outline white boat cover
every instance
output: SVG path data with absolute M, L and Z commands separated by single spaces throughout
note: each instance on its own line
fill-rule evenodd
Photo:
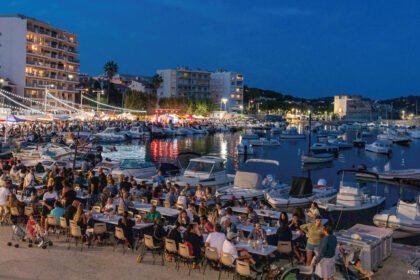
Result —
M 262 184 L 261 185 L 262 180 L 260 175 L 257 173 L 241 171 L 237 171 L 235 175 L 234 183 L 234 187 L 246 189 L 258 189 Z

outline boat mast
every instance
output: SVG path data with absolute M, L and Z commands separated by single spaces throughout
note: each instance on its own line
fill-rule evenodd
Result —
M 312 133 L 311 124 L 311 110 L 307 111 L 309 112 L 309 132 L 308 147 L 308 154 L 310 153 L 311 141 L 311 131 Z

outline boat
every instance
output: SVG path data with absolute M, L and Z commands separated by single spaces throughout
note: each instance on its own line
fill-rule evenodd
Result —
M 281 134 L 279 135 L 280 139 L 305 139 L 307 135 L 298 133 L 298 131 L 296 127 L 292 127 L 288 129 L 287 129 Z
M 238 155 L 250 155 L 254 154 L 254 150 L 252 146 L 249 142 L 248 140 L 244 139 L 236 146 L 236 151 Z
M 409 131 L 409 135 L 414 139 L 420 139 L 420 130 L 412 130 L 414 131 Z
M 338 146 L 327 143 L 315 143 L 310 147 L 310 151 L 315 154 L 326 154 L 324 153 L 338 154 L 339 149 Z
M 216 188 L 221 186 L 225 186 L 233 182 L 233 176 L 228 176 L 225 169 L 225 161 L 223 158 L 212 156 L 201 156 L 203 157 L 194 158 L 190 159 L 189 163 L 181 176 L 175 177 L 170 180 L 172 183 L 177 184 L 182 187 L 188 184 L 193 188 L 200 184 L 204 187 L 209 187 Z
M 284 209 L 302 207 L 302 208 L 307 207 L 316 199 L 322 199 L 326 201 L 332 200 L 337 196 L 337 191 L 332 187 L 327 186 L 323 184 L 322 186 L 313 186 L 311 179 L 306 177 L 301 177 L 293 176 L 291 188 L 289 188 L 289 192 L 285 192 L 284 189 L 274 189 L 270 190 L 265 193 L 265 198 L 272 207 L 280 209 Z
M 338 146 L 339 149 L 348 149 L 353 147 L 352 143 L 350 143 L 341 139 L 337 138 L 330 138 L 326 141 L 330 144 L 336 146 Z
M 163 128 L 155 126 L 154 124 L 151 129 L 151 136 L 156 138 L 160 138 L 165 137 L 165 134 Z
M 366 144 L 366 141 L 361 138 L 356 138 L 356 139 L 352 141 L 354 142 L 352 142 L 354 147 L 360 148 L 364 148 Z
M 280 144 L 280 142 L 276 139 L 259 138 L 258 140 L 249 140 L 250 144 L 252 144 L 255 148 L 255 146 L 266 147 L 270 147 L 279 146 Z
M 273 127 L 271 130 L 271 134 L 281 134 L 282 132 L 282 130 L 278 127 Z
M 397 181 L 402 179 L 407 180 L 413 180 L 420 179 L 420 169 L 406 169 L 402 170 L 390 170 L 381 172 L 377 172 L 371 171 L 370 172 L 375 174 L 378 176 L 379 180 L 397 180 Z M 375 176 L 374 176 L 369 173 L 357 173 L 356 176 L 358 177 L 371 179 L 377 177 Z
M 180 127 L 182 128 L 179 128 L 175 129 L 175 135 L 178 136 L 183 136 L 192 135 L 193 133 L 193 132 L 187 129 Z
M 392 143 L 390 141 L 378 140 L 370 144 L 365 145 L 365 150 L 371 152 L 380 154 L 384 154 L 388 155 L 392 152 L 392 148 L 391 147 Z
M 216 195 L 217 199 L 222 202 L 226 202 L 236 198 L 244 197 L 247 202 L 254 198 L 263 199 L 265 191 L 269 189 L 275 189 L 285 191 L 289 191 L 289 185 L 280 183 L 276 180 L 273 175 L 266 172 L 262 174 L 255 172 L 240 170 L 238 170 L 235 175 L 233 185 L 222 187 L 216 190 Z M 262 170 L 266 171 L 273 167 L 278 167 L 280 162 L 273 160 L 251 159 L 246 161 L 243 167 L 246 170 Z
M 136 159 L 123 159 L 117 165 L 112 167 L 111 174 L 114 177 L 118 177 L 122 174 L 125 176 L 132 176 L 137 179 L 149 179 L 157 174 L 157 169 L 154 163 L 150 162 L 146 162 Z
M 150 132 L 146 128 L 139 126 L 135 126 L 131 128 L 127 133 L 132 139 L 142 139 L 150 136 Z
M 252 133 L 250 134 L 245 134 L 241 136 L 241 139 L 244 140 L 244 139 L 249 140 L 258 140 L 259 138 L 260 137 L 256 134 Z
M 351 170 L 339 170 L 336 175 L 341 176 L 339 191 L 336 200 L 332 202 L 321 199 L 315 200 L 317 201 L 321 216 L 329 219 L 336 229 L 346 229 L 351 227 L 358 223 L 365 224 L 372 224 L 374 215 L 380 212 L 384 208 L 385 202 L 385 197 L 374 195 L 370 195 L 363 193 L 358 183 L 351 181 L 344 181 L 347 173 L 354 174 L 362 172 L 367 172 L 369 171 Z M 377 187 L 377 182 L 378 178 L 376 174 L 372 173 L 371 174 L 376 177 L 376 189 Z
M 384 210 L 377 214 L 373 218 L 373 222 L 377 227 L 384 228 L 389 228 L 393 230 L 393 238 L 397 239 L 410 237 L 420 235 L 420 196 L 417 196 L 417 199 L 413 201 L 405 201 L 401 199 L 398 202 L 396 206 L 389 209 Z
M 18 152 L 13 152 L 13 157 L 15 157 L 22 161 L 39 160 L 55 160 L 59 158 L 63 159 L 63 158 L 67 157 L 69 158 L 73 156 L 74 152 L 70 147 L 52 143 L 49 143 L 45 145 L 28 146 Z
M 173 128 L 169 127 L 165 127 L 164 129 L 163 127 L 163 132 L 166 137 L 171 137 L 175 136 L 175 130 Z
M 118 128 L 116 127 L 108 127 L 103 131 L 99 133 L 97 133 L 91 136 L 90 138 L 91 142 L 92 140 L 100 142 L 110 143 L 117 142 L 123 142 L 129 139 L 129 137 L 126 133 L 120 132 Z
M 404 132 L 406 131 L 397 131 L 388 129 L 383 133 L 378 135 L 377 138 L 379 140 L 391 141 L 393 143 L 404 145 L 408 144 L 411 142 L 411 138 Z
M 320 154 L 306 154 L 302 155 L 302 163 L 305 164 L 315 164 L 331 162 L 334 158 L 334 155 L 329 153 L 324 153 Z

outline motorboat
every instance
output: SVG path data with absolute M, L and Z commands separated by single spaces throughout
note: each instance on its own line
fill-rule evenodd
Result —
M 252 146 L 249 142 L 248 140 L 244 139 L 236 146 L 236 151 L 238 155 L 250 155 L 254 154 L 254 150 Z
M 326 154 L 324 153 L 338 154 L 339 148 L 338 146 L 327 143 L 315 143 L 311 146 L 310 150 L 312 153 L 317 154 Z
M 333 161 L 334 157 L 336 157 L 332 154 L 328 153 L 324 153 L 320 154 L 303 154 L 302 157 L 302 163 L 305 164 L 314 164 L 325 163 Z
M 163 129 L 163 128 L 153 125 L 151 129 L 151 133 L 152 137 L 158 138 L 165 137 L 165 133 Z
M 208 134 L 208 133 L 207 129 L 200 127 L 196 128 L 198 127 L 191 127 L 190 130 L 191 128 L 194 132 L 194 134 L 204 134 L 202 135 Z
M 282 130 L 278 127 L 273 127 L 271 130 L 271 134 L 281 134 L 282 132 Z
M 127 132 L 129 136 L 133 139 L 142 139 L 150 136 L 150 132 L 146 128 L 139 126 L 134 126 Z
M 165 127 L 164 129 L 163 127 L 163 132 L 166 137 L 171 137 L 175 136 L 175 130 L 173 128 L 169 127 Z
M 216 188 L 221 186 L 225 186 L 233 182 L 233 176 L 228 176 L 225 169 L 225 161 L 223 158 L 212 156 L 201 156 L 203 157 L 194 158 L 190 159 L 188 166 L 185 169 L 182 175 L 177 177 L 172 178 L 170 181 L 182 187 L 188 184 L 192 187 L 197 187 L 198 184 L 200 184 L 204 187 L 209 187 Z
M 401 199 L 398 202 L 396 206 L 389 209 L 384 210 L 377 214 L 373 218 L 373 222 L 377 227 L 384 228 L 389 228 L 393 230 L 393 238 L 399 239 L 400 238 L 405 238 L 420 235 L 420 196 L 417 196 L 417 199 L 413 201 L 405 201 Z
M 414 131 L 409 131 L 409 135 L 414 139 L 420 139 L 420 130 L 412 130 Z
M 360 187 L 357 181 L 345 181 L 346 174 L 354 174 L 369 171 L 351 170 L 339 170 L 336 175 L 341 176 L 339 191 L 336 200 L 332 202 L 322 199 L 316 199 L 319 209 L 322 216 L 329 219 L 335 227 L 337 229 L 347 229 L 358 223 L 367 224 L 372 224 L 374 215 L 380 212 L 384 208 L 385 202 L 385 197 L 374 195 L 365 194 Z M 377 175 L 373 173 L 370 174 L 374 176 L 378 179 Z M 376 182 L 376 189 L 377 187 L 377 180 Z
M 302 177 L 292 176 L 292 184 L 289 192 L 285 192 L 284 189 L 274 189 L 270 190 L 265 193 L 265 198 L 272 207 L 280 209 L 284 209 L 302 207 L 302 208 L 307 207 L 316 199 L 322 199 L 326 201 L 331 201 L 336 197 L 337 193 L 336 189 L 332 187 L 327 186 L 323 183 L 322 185 L 318 186 L 313 186 L 311 179 L 306 177 Z
M 288 129 L 287 129 L 281 134 L 279 135 L 280 139 L 305 139 L 307 135 L 298 133 L 298 131 L 296 127 L 292 127 Z
M 258 140 L 260 137 L 256 134 L 253 133 L 249 134 L 245 134 L 241 136 L 241 139 L 244 140 L 244 139 L 249 140 Z
M 216 192 L 216 196 L 218 200 L 224 202 L 243 197 L 248 201 L 252 200 L 253 198 L 262 199 L 266 190 L 273 189 L 285 191 L 289 191 L 289 187 L 287 184 L 283 184 L 276 180 L 273 175 L 266 172 L 263 174 L 251 171 L 238 170 L 235 175 L 233 185 L 231 185 L 219 188 Z M 245 165 L 242 167 L 246 170 L 270 170 L 271 167 L 278 167 L 280 162 L 273 160 L 251 159 L 246 161 Z
M 99 142 L 111 143 L 116 142 L 123 142 L 129 139 L 129 137 L 126 133 L 118 131 L 120 130 L 116 127 L 108 127 L 104 131 L 95 134 L 90 137 L 90 140 L 95 140 Z
M 413 180 L 420 179 L 420 169 L 405 169 L 403 170 L 389 170 L 381 172 L 378 172 L 370 171 L 378 176 L 379 180 L 399 180 L 403 179 L 408 180 Z M 358 177 L 371 179 L 377 177 L 375 176 L 374 176 L 369 173 L 365 173 L 361 172 L 363 173 L 357 173 L 356 176 Z
M 377 138 L 379 140 L 391 141 L 393 143 L 405 145 L 405 144 L 409 144 L 411 141 L 411 140 L 410 136 L 406 133 L 402 131 L 397 131 L 388 129 L 383 133 L 378 135 Z
M 188 129 L 184 128 L 180 127 L 182 128 L 179 128 L 175 129 L 175 135 L 178 136 L 184 136 L 191 135 L 194 133 Z
M 373 143 L 365 145 L 365 150 L 371 152 L 380 154 L 384 154 L 389 155 L 392 151 L 392 143 L 389 141 L 382 140 L 378 140 L 374 142 Z
M 69 147 L 51 143 L 41 146 L 35 145 L 37 146 L 28 146 L 18 152 L 13 152 L 13 156 L 17 158 L 22 161 L 39 160 L 45 159 L 46 160 L 55 160 L 59 158 L 63 159 L 66 157 L 71 158 L 74 154 L 74 150 Z
M 326 141 L 330 144 L 333 145 L 338 146 L 339 149 L 348 149 L 353 147 L 352 143 L 350 143 L 341 139 L 337 138 L 330 138 Z
M 150 162 L 146 162 L 136 159 L 123 159 L 117 165 L 112 167 L 111 174 L 114 177 L 118 177 L 122 174 L 125 176 L 132 176 L 137 179 L 149 179 L 157 174 L 157 169 L 154 163 Z
M 255 147 L 255 146 L 264 147 L 272 147 L 279 146 L 280 144 L 280 142 L 276 139 L 259 138 L 258 140 L 249 140 L 250 143 Z

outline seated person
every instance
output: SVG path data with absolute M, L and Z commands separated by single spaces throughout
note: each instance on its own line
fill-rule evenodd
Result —
M 154 222 L 159 219 L 161 218 L 161 213 L 156 210 L 156 206 L 154 205 L 152 205 L 149 212 L 147 212 L 145 218 L 145 222 Z
M 111 197 L 110 196 L 107 200 L 107 202 L 104 206 L 103 208 L 103 212 L 109 214 L 115 214 L 115 207 L 113 202 L 113 198 Z
M 161 218 L 156 220 L 156 223 L 154 227 L 153 233 L 152 237 L 153 236 L 154 245 L 163 247 L 164 243 L 164 239 L 167 234 L 167 233 L 163 226 L 164 226 L 164 219 Z
M 223 253 L 227 253 L 232 255 L 232 262 L 234 263 L 237 259 L 243 261 L 247 262 L 250 264 L 255 264 L 255 262 L 252 257 L 248 252 L 247 250 L 243 249 L 237 249 L 234 244 L 235 244 L 235 240 L 237 236 L 237 234 L 233 232 L 229 232 L 226 237 L 226 239 L 223 244 L 222 251 Z
M 209 233 L 213 232 L 214 228 L 214 226 L 207 218 L 207 216 L 201 216 L 200 218 L 200 222 L 199 227 L 201 231 L 202 232 Z
M 189 224 L 184 234 L 184 242 L 189 242 L 191 245 L 193 249 L 193 255 L 195 258 L 195 263 L 199 262 L 201 258 L 201 254 L 203 246 L 203 238 L 197 224 Z
M 178 246 L 179 243 L 182 242 L 182 236 L 180 230 L 180 226 L 181 226 L 179 222 L 176 222 L 174 227 L 170 230 L 167 237 L 168 237 L 168 239 L 174 240 L 177 246 Z
M 181 226 L 186 227 L 190 224 L 190 219 L 186 211 L 184 210 L 182 210 L 179 215 L 178 218 L 178 222 L 179 222 Z
M 267 238 L 266 233 L 264 229 L 262 229 L 261 224 L 258 222 L 254 224 L 254 228 L 253 229 L 250 233 L 248 237 L 249 238 L 256 241 L 260 241 L 265 242 L 267 241 Z
M 124 212 L 123 216 L 119 219 L 118 223 L 118 227 L 119 227 L 123 230 L 124 234 L 125 237 L 129 244 L 130 248 L 134 248 L 133 225 L 134 227 L 135 223 L 135 222 L 129 218 L 128 212 Z

